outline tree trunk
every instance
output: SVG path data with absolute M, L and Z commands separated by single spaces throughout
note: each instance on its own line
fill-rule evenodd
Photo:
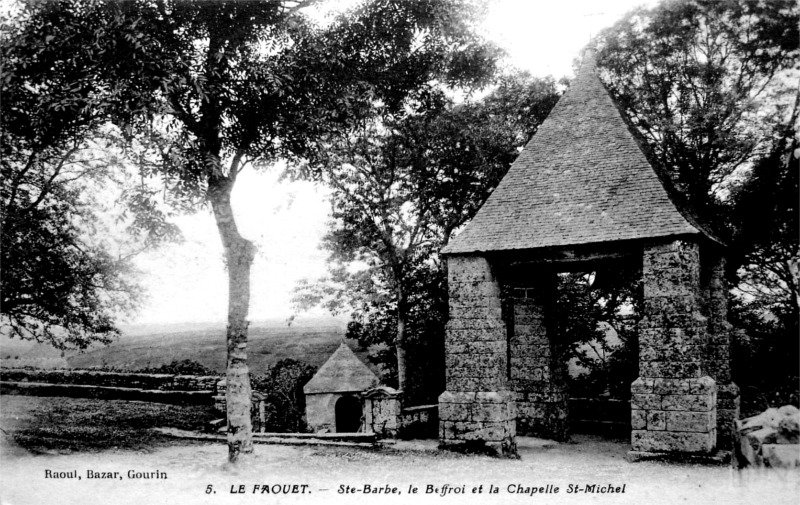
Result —
M 242 454 L 251 453 L 253 449 L 251 415 L 251 390 L 247 357 L 248 316 L 250 292 L 250 267 L 254 258 L 255 249 L 252 243 L 242 237 L 238 232 L 230 200 L 230 196 L 233 184 L 228 178 L 210 181 L 208 194 L 214 213 L 215 219 L 225 252 L 229 282 L 229 300 L 228 304 L 226 390 L 229 461 L 234 464 Z
M 398 376 L 398 386 L 400 391 L 405 391 L 407 384 L 407 373 L 406 360 L 405 337 L 407 317 L 407 305 L 405 291 L 401 288 L 397 288 L 397 330 L 395 344 L 397 356 Z

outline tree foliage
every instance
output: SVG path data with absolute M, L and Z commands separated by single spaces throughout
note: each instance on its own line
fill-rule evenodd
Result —
M 305 395 L 302 387 L 316 374 L 316 368 L 296 360 L 290 359 L 281 359 L 266 372 L 253 378 L 253 390 L 265 394 L 265 430 L 271 432 L 287 432 L 302 433 L 307 431 L 307 426 L 305 420 Z
M 683 0 L 659 3 L 656 7 L 636 9 L 599 36 L 600 52 L 598 64 L 605 70 L 610 88 L 624 111 L 652 149 L 681 192 L 697 210 L 706 211 L 723 197 L 725 187 L 736 170 L 761 157 L 769 150 L 775 125 L 784 123 L 794 101 L 797 79 L 786 72 L 796 64 L 798 55 L 798 9 L 794 2 L 775 2 Z
M 556 288 L 555 316 L 554 326 L 556 333 L 558 361 L 562 363 L 571 361 L 587 371 L 569 379 L 571 395 L 589 397 L 603 395 L 625 399 L 630 397 L 630 385 L 638 376 L 638 340 L 637 331 L 642 298 L 641 285 L 641 270 L 618 262 L 611 262 L 592 272 L 559 273 Z
M 794 380 L 790 389 L 796 390 L 799 310 L 797 267 L 799 260 L 797 124 L 800 95 L 799 36 L 800 10 L 795 2 L 778 2 L 685 0 L 660 3 L 657 7 L 637 9 L 599 36 L 600 62 L 611 89 L 622 108 L 681 194 L 730 246 L 728 257 L 729 275 L 735 286 L 730 320 L 750 335 L 738 334 L 735 344 L 734 379 L 744 388 L 775 388 Z
M 281 157 L 295 163 L 305 159 L 312 168 L 318 160 L 317 139 L 370 113 L 377 103 L 391 111 L 425 99 L 429 82 L 434 78 L 447 81 L 464 79 L 493 52 L 468 29 L 473 6 L 459 0 L 394 1 L 380 0 L 365 2 L 326 26 L 316 26 L 302 11 L 315 1 L 145 1 L 68 0 L 60 2 L 31 4 L 33 12 L 24 26 L 30 35 L 53 45 L 61 42 L 62 27 L 76 32 L 75 48 L 90 47 L 87 83 L 97 82 L 101 91 L 108 91 L 109 102 L 80 104 L 80 110 L 107 113 L 145 162 L 138 166 L 143 177 L 154 177 L 163 183 L 174 202 L 185 207 L 211 207 L 224 249 L 229 278 L 227 395 L 230 461 L 252 450 L 250 418 L 250 388 L 246 356 L 249 273 L 254 257 L 254 245 L 239 233 L 230 197 L 240 172 L 251 163 L 267 166 Z M 41 63 L 44 69 L 62 67 L 71 63 L 70 51 L 48 53 Z
M 2 312 L 4 331 L 16 337 L 38 339 L 59 348 L 84 348 L 94 341 L 107 342 L 119 334 L 116 320 L 137 308 L 141 295 L 130 259 L 136 251 L 176 237 L 178 232 L 168 221 L 165 212 L 140 189 L 129 185 L 115 133 L 105 126 L 110 117 L 109 108 L 118 90 L 95 75 L 108 61 L 108 50 L 97 40 L 102 40 L 101 23 L 111 30 L 122 30 L 118 17 L 110 16 L 108 11 L 85 8 L 79 3 L 63 2 L 67 9 L 51 4 L 21 3 L 17 17 L 8 20 L 2 35 L 2 68 L 0 72 L 2 133 L 0 169 L 2 173 L 2 207 L 0 211 L 0 237 L 2 241 Z M 101 238 L 110 226 L 103 214 L 116 212 L 127 230 L 121 235 Z M 102 198 L 101 192 L 122 192 L 119 203 Z
M 430 88 L 426 103 L 406 108 L 402 115 L 378 109 L 373 117 L 355 123 L 342 134 L 326 137 L 324 167 L 318 178 L 332 188 L 333 221 L 324 243 L 330 254 L 333 284 L 302 285 L 297 300 L 306 304 L 323 302 L 336 309 L 343 303 L 355 309 L 349 335 L 372 348 L 384 366 L 387 378 L 397 372 L 397 384 L 411 398 L 434 395 L 442 380 L 429 375 L 443 364 L 443 328 L 447 316 L 446 271 L 437 254 L 456 230 L 471 218 L 505 173 L 511 163 L 559 97 L 553 79 L 535 79 L 520 73 L 504 77 L 495 91 L 480 101 L 457 104 L 446 98 L 443 88 Z M 412 363 L 405 357 L 412 354 L 419 361 Z M 344 266 L 354 264 L 361 265 L 355 271 Z M 485 74 L 492 75 L 493 67 L 486 67 Z M 393 350 L 395 364 L 387 361 Z

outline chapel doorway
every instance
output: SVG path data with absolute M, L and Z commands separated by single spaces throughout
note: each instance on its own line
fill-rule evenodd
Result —
M 360 400 L 352 396 L 343 396 L 337 400 L 335 407 L 336 429 L 336 433 L 350 433 L 357 432 L 361 426 L 362 410 L 362 406 Z

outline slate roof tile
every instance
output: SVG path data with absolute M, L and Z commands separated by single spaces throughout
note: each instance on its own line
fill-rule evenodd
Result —
M 364 391 L 373 387 L 378 383 L 378 379 L 374 372 L 352 351 L 348 345 L 343 342 L 303 388 L 305 394 L 345 392 L 357 392 Z
M 499 185 L 468 225 L 442 252 L 448 254 L 527 249 L 705 233 L 693 218 L 677 206 L 637 142 L 597 74 L 594 56 L 590 53 L 585 56 L 578 76 L 516 160 Z

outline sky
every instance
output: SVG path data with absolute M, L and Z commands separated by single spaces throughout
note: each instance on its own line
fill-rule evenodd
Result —
M 248 168 L 240 176 L 233 193 L 233 205 L 241 233 L 257 245 L 258 251 L 251 273 L 251 294 L 250 321 L 285 319 L 295 314 L 291 301 L 293 287 L 302 278 L 315 279 L 325 274 L 325 253 L 318 246 L 329 219 L 330 207 L 325 189 L 308 182 L 279 181 L 280 167 L 260 173 Z M 505 49 L 510 63 L 537 76 L 573 76 L 573 62 L 590 38 L 638 5 L 653 5 L 655 0 L 495 0 L 490 2 L 487 17 L 482 27 L 485 36 Z M 206 210 L 176 219 L 185 239 L 182 244 L 164 247 L 157 251 L 141 255 L 137 260 L 149 297 L 137 316 L 128 320 L 128 324 L 199 322 L 225 322 L 227 312 L 227 276 L 222 263 L 223 251 L 212 215 Z M 330 2 L 335 7 L 348 5 L 348 0 Z M 322 315 L 321 311 L 298 315 Z

